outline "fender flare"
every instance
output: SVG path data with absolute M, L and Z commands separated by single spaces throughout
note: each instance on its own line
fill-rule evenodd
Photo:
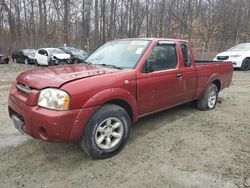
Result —
M 219 75 L 220 74 L 216 73 L 212 75 L 208 80 L 204 88 L 204 89 L 201 94 L 199 98 L 203 98 L 205 95 L 208 88 L 210 84 L 214 82 L 216 80 L 218 80 L 219 81 L 221 86 L 222 86 L 221 80 Z
M 137 103 L 135 96 L 133 94 L 126 90 L 121 88 L 109 88 L 111 89 L 107 89 L 100 92 L 91 97 L 88 101 L 86 101 L 82 107 L 84 108 L 96 106 L 100 106 L 111 101 L 116 100 L 120 100 L 127 103 L 130 107 L 132 111 L 133 118 L 131 121 L 135 122 L 138 118 L 138 114 Z

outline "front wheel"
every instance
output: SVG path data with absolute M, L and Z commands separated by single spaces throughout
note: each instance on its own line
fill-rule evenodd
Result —
M 107 104 L 100 108 L 92 117 L 87 124 L 81 141 L 81 145 L 84 150 L 87 154 L 93 158 L 97 158 L 101 159 L 106 158 L 113 156 L 119 152 L 125 145 L 130 135 L 131 131 L 131 122 L 130 118 L 128 114 L 124 109 L 119 106 L 111 104 Z
M 39 66 L 38 62 L 35 58 L 35 66 Z
M 218 95 L 218 89 L 216 85 L 215 84 L 211 84 L 208 88 L 206 92 L 206 93 L 202 99 L 197 100 L 197 103 L 196 104 L 198 109 L 203 110 L 209 110 L 214 109 L 217 103 Z
M 246 71 L 250 69 L 250 59 L 247 59 L 243 60 L 241 67 L 242 72 L 243 71 Z
M 25 57 L 24 62 L 27 66 L 29 63 L 28 59 L 26 58 Z

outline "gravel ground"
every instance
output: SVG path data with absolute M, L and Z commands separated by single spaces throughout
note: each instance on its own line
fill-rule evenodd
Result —
M 54 144 L 41 141 L 20 134 L 14 127 L 7 114 L 7 97 L 11 84 L 19 73 L 27 69 L 36 68 L 32 66 L 10 64 L 8 65 L 0 65 L 0 180 L 0 187 L 98 187 L 163 187 L 180 188 L 184 187 L 201 188 L 241 188 L 250 187 L 250 124 L 249 120 L 250 108 L 250 71 L 246 72 L 235 71 L 232 86 L 220 93 L 219 102 L 215 110 L 205 112 L 197 110 L 192 104 L 183 105 L 142 119 L 134 125 L 132 135 L 127 145 L 122 152 L 112 158 L 101 160 L 93 160 L 86 156 L 77 144 Z

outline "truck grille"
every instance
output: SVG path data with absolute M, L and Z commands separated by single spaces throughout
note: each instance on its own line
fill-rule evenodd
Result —
M 29 87 L 22 84 L 17 83 L 16 85 L 17 89 L 23 92 L 24 93 L 28 94 L 32 92 L 32 89 Z
M 218 55 L 217 60 L 225 60 L 229 59 L 229 56 L 219 56 Z

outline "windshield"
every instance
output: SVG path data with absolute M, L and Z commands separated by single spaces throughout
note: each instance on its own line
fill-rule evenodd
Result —
M 143 40 L 118 40 L 114 41 L 108 42 L 100 47 L 89 56 L 85 61 L 89 63 L 96 64 L 105 65 L 109 65 L 118 67 L 123 68 L 128 68 L 130 69 L 135 67 L 137 63 L 149 44 L 149 41 Z
M 240 44 L 229 49 L 228 51 L 246 51 L 250 50 L 250 43 L 242 43 L 244 44 Z
M 50 54 L 65 54 L 65 52 L 59 49 L 55 48 L 53 49 L 46 49 L 48 50 Z

